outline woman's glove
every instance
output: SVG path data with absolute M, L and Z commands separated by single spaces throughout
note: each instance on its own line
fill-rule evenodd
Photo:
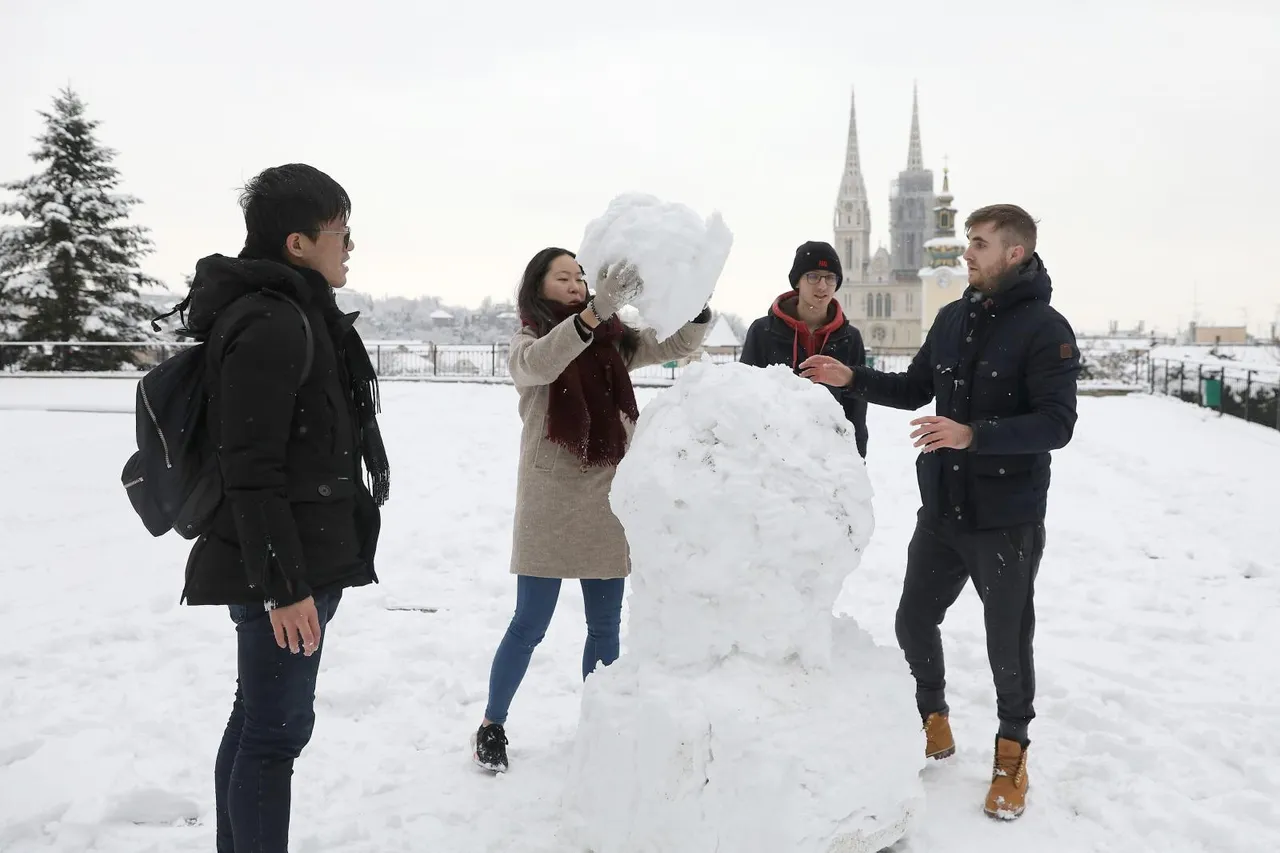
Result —
M 643 282 L 635 265 L 623 260 L 600 270 L 597 277 L 596 292 L 591 301 L 592 310 L 602 322 L 614 315 L 622 308 L 630 304 L 639 296 L 643 289 Z

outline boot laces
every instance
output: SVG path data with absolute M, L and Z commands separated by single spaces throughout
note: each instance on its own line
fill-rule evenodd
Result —
M 993 763 L 993 776 L 1013 777 L 1015 784 L 1020 780 L 1025 764 L 1027 749 L 1023 748 L 1019 755 L 1002 758 L 998 750 Z

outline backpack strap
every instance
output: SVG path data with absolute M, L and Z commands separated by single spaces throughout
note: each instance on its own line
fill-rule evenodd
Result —
M 310 375 L 314 359 L 314 339 L 312 326 L 306 313 L 299 303 L 290 296 L 275 290 L 265 290 L 263 291 L 284 300 L 294 307 L 301 319 L 304 329 L 305 347 L 303 367 L 299 383 L 299 387 L 307 381 Z
M 156 333 L 162 331 L 159 321 L 166 319 L 178 313 L 184 328 L 186 324 L 185 313 L 191 302 L 191 296 L 189 292 L 188 295 L 173 308 L 167 312 L 159 314 L 151 318 L 150 322 L 153 329 Z M 179 335 L 182 336 L 182 330 L 179 330 Z

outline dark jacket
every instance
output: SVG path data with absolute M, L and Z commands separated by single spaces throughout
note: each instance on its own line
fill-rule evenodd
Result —
M 866 364 L 866 351 L 860 332 L 847 320 L 838 302 L 832 301 L 832 319 L 824 326 L 813 332 L 795 316 L 796 292 L 789 291 L 776 298 L 769 314 L 754 321 L 749 327 L 740 357 L 740 362 L 758 367 L 786 365 L 795 370 L 811 355 L 819 354 L 831 356 L 851 367 Z M 865 458 L 867 452 L 868 436 L 866 421 L 867 401 L 845 389 L 828 387 L 844 410 L 846 417 L 854 427 L 858 452 Z
M 988 298 L 970 288 L 962 298 L 941 308 L 923 344 L 905 374 L 885 374 L 862 367 L 856 369 L 852 389 L 870 402 L 914 411 L 936 399 L 936 414 L 973 427 L 975 440 L 966 451 L 941 450 L 918 456 L 917 473 L 924 512 L 932 518 L 950 518 L 977 529 L 1003 528 L 1044 520 L 1050 479 L 1050 452 L 1069 444 L 1076 421 L 1076 383 L 1081 364 L 1072 327 L 1050 304 L 1052 282 L 1037 254 L 1033 256 L 996 295 Z
M 318 592 L 376 582 L 373 560 L 380 523 L 379 512 L 363 482 L 353 395 L 342 352 L 345 341 L 359 342 L 351 327 L 355 315 L 343 317 L 325 280 L 316 273 L 265 260 L 245 260 L 214 255 L 197 263 L 187 327 L 207 339 L 208 427 L 219 455 L 225 498 L 208 533 L 196 540 L 187 563 L 184 597 L 191 604 L 255 603 L 272 600 L 282 607 Z M 296 309 L 262 290 L 273 290 L 291 297 L 304 309 L 313 331 L 314 359 L 308 380 L 299 387 L 305 352 L 305 330 Z

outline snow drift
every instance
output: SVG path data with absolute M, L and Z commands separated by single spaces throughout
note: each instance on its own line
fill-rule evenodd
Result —
M 675 386 L 646 407 L 611 492 L 611 505 L 627 531 L 633 562 L 628 648 L 621 660 L 588 679 L 565 801 L 565 831 L 572 841 L 596 853 L 735 851 L 841 853 L 881 850 L 905 834 L 923 794 L 918 774 L 925 760 L 912 682 L 899 650 L 877 646 L 853 620 L 831 615 L 845 578 L 856 568 L 873 529 L 872 490 L 849 425 L 830 394 L 784 368 L 693 364 Z
M 588 223 L 577 257 L 592 282 L 601 268 L 624 259 L 636 264 L 645 283 L 643 291 L 634 303 L 646 325 L 653 328 L 659 339 L 663 341 L 696 316 L 711 297 L 732 245 L 733 237 L 719 213 L 714 213 L 704 221 L 690 208 L 682 204 L 665 202 L 651 195 L 626 193 L 615 198 L 602 216 Z

